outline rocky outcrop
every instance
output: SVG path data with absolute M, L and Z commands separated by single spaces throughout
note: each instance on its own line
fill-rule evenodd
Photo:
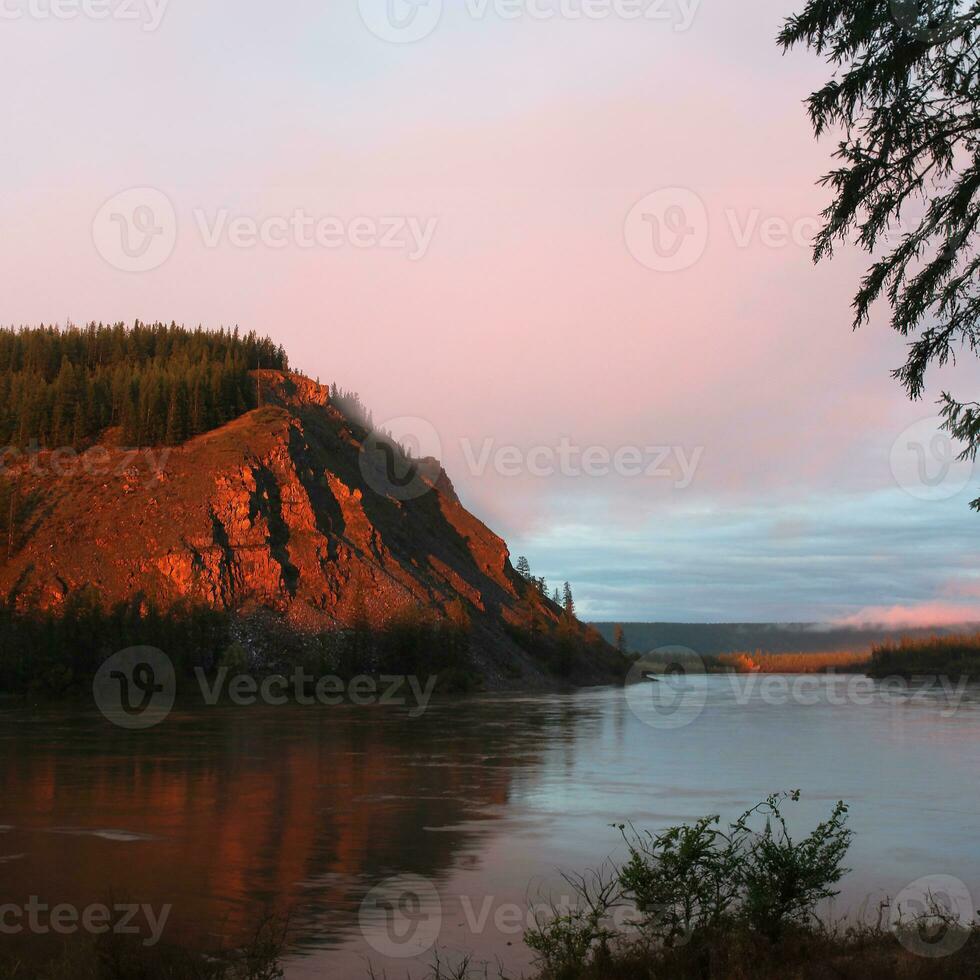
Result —
M 358 621 L 379 627 L 408 608 L 421 608 L 438 617 L 460 607 L 474 620 L 476 644 L 512 658 L 522 657 L 507 628 L 535 619 L 539 628 L 557 628 L 561 612 L 513 571 L 506 543 L 463 507 L 446 473 L 436 464 L 425 467 L 423 491 L 402 500 L 372 480 L 364 464 L 366 431 L 331 404 L 328 389 L 302 376 L 266 371 L 260 378 L 264 406 L 174 449 L 133 453 L 114 446 L 111 431 L 100 446 L 56 468 L 45 453 L 13 473 L 21 493 L 34 500 L 32 525 L 21 548 L 0 569 L 0 588 L 21 608 L 56 608 L 72 591 L 91 586 L 108 605 L 139 595 L 162 609 L 180 602 L 200 603 L 246 615 L 257 610 L 272 611 L 297 630 L 310 631 L 348 627 Z

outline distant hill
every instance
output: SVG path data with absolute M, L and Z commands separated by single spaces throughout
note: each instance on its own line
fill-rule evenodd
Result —
M 709 656 L 743 651 L 773 653 L 807 653 L 870 650 L 875 644 L 904 637 L 920 638 L 962 632 L 963 627 L 897 629 L 844 627 L 815 623 L 721 623 L 715 624 L 655 623 L 622 623 L 628 649 L 632 652 L 645 653 L 663 646 L 685 646 L 704 656 Z M 612 641 L 616 623 L 598 622 L 592 624 L 607 640 Z

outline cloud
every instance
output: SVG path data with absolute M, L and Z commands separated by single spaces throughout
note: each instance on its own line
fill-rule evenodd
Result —
M 918 628 L 941 627 L 975 624 L 980 622 L 980 604 L 959 604 L 940 601 L 934 601 L 913 605 L 875 606 L 866 607 L 851 615 L 835 620 L 834 624 L 840 626 L 905 628 Z

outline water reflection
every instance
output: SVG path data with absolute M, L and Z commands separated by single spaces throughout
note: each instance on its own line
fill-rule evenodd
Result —
M 509 699 L 506 706 L 487 698 L 466 702 L 464 723 L 455 705 L 437 705 L 421 719 L 387 708 L 330 708 L 220 709 L 172 717 L 158 729 L 133 734 L 114 729 L 97 716 L 5 713 L 0 724 L 0 822 L 10 828 L 0 837 L 4 902 L 24 903 L 33 894 L 49 905 L 66 902 L 81 906 L 115 897 L 153 905 L 172 904 L 171 928 L 198 941 L 239 941 L 266 910 L 290 911 L 298 944 L 328 946 L 345 940 L 356 924 L 353 917 L 367 889 L 390 874 L 413 873 L 438 880 L 459 855 L 476 855 L 480 842 L 506 811 L 516 784 L 528 786 L 556 746 L 572 763 L 574 743 L 596 724 L 598 706 L 573 700 Z

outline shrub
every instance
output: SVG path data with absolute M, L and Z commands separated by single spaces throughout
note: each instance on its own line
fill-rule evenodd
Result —
M 684 824 L 657 835 L 641 834 L 621 826 L 631 857 L 619 876 L 624 890 L 641 915 L 638 926 L 651 937 L 669 946 L 700 930 L 717 927 L 730 920 L 741 919 L 752 928 L 776 939 L 787 924 L 807 922 L 820 901 L 838 894 L 830 888 L 847 872 L 841 865 L 850 843 L 852 833 L 846 829 L 847 806 L 838 802 L 830 817 L 799 843 L 794 843 L 780 808 L 785 801 L 798 802 L 799 790 L 789 794 L 774 795 L 746 812 L 725 831 L 720 830 L 720 816 L 706 816 L 692 825 Z M 752 831 L 751 822 L 765 818 L 765 828 L 759 833 Z
M 739 895 L 741 873 L 740 858 L 741 841 L 718 830 L 719 816 L 707 816 L 690 825 L 675 826 L 660 834 L 640 833 L 624 826 L 620 827 L 631 856 L 619 875 L 625 895 L 632 900 L 640 916 L 636 924 L 644 935 L 668 947 L 684 941 L 695 931 L 718 925 L 728 916 Z
M 578 876 L 564 874 L 564 878 L 578 897 L 579 904 L 572 908 L 552 907 L 546 921 L 535 915 L 536 925 L 525 933 L 525 943 L 536 952 L 548 971 L 556 976 L 573 975 L 585 963 L 600 964 L 608 961 L 610 943 L 617 938 L 617 933 L 609 924 L 609 913 L 621 900 L 621 888 L 617 871 L 614 867 L 611 874 L 605 869 Z
M 832 889 L 847 872 L 842 863 L 850 844 L 852 832 L 845 827 L 848 809 L 842 801 L 836 804 L 829 819 L 819 824 L 811 834 L 798 843 L 794 843 L 779 807 L 779 799 L 771 797 L 762 807 L 767 813 L 766 829 L 762 835 L 749 839 L 744 856 L 739 855 L 740 883 L 743 889 L 741 912 L 751 927 L 776 940 L 788 924 L 807 925 L 813 917 L 818 903 L 839 893 Z M 795 802 L 799 797 L 798 791 L 789 797 Z
M 540 955 L 549 976 L 576 976 L 583 965 L 594 965 L 605 957 L 614 942 L 629 944 L 627 936 L 609 926 L 614 909 L 625 904 L 635 910 L 634 925 L 641 948 L 678 949 L 696 940 L 706 942 L 725 931 L 744 930 L 776 942 L 793 926 L 809 926 L 819 902 L 836 894 L 833 887 L 847 871 L 841 866 L 853 835 L 846 827 L 847 806 L 838 802 L 829 817 L 798 843 L 793 840 L 781 810 L 785 801 L 799 802 L 800 792 L 774 795 L 744 813 L 724 830 L 717 814 L 655 834 L 638 832 L 628 825 L 617 825 L 630 853 L 624 866 L 615 869 L 611 879 L 600 874 L 569 880 L 578 895 L 579 908 L 559 911 L 527 933 L 525 942 Z M 752 829 L 764 820 L 762 830 Z

